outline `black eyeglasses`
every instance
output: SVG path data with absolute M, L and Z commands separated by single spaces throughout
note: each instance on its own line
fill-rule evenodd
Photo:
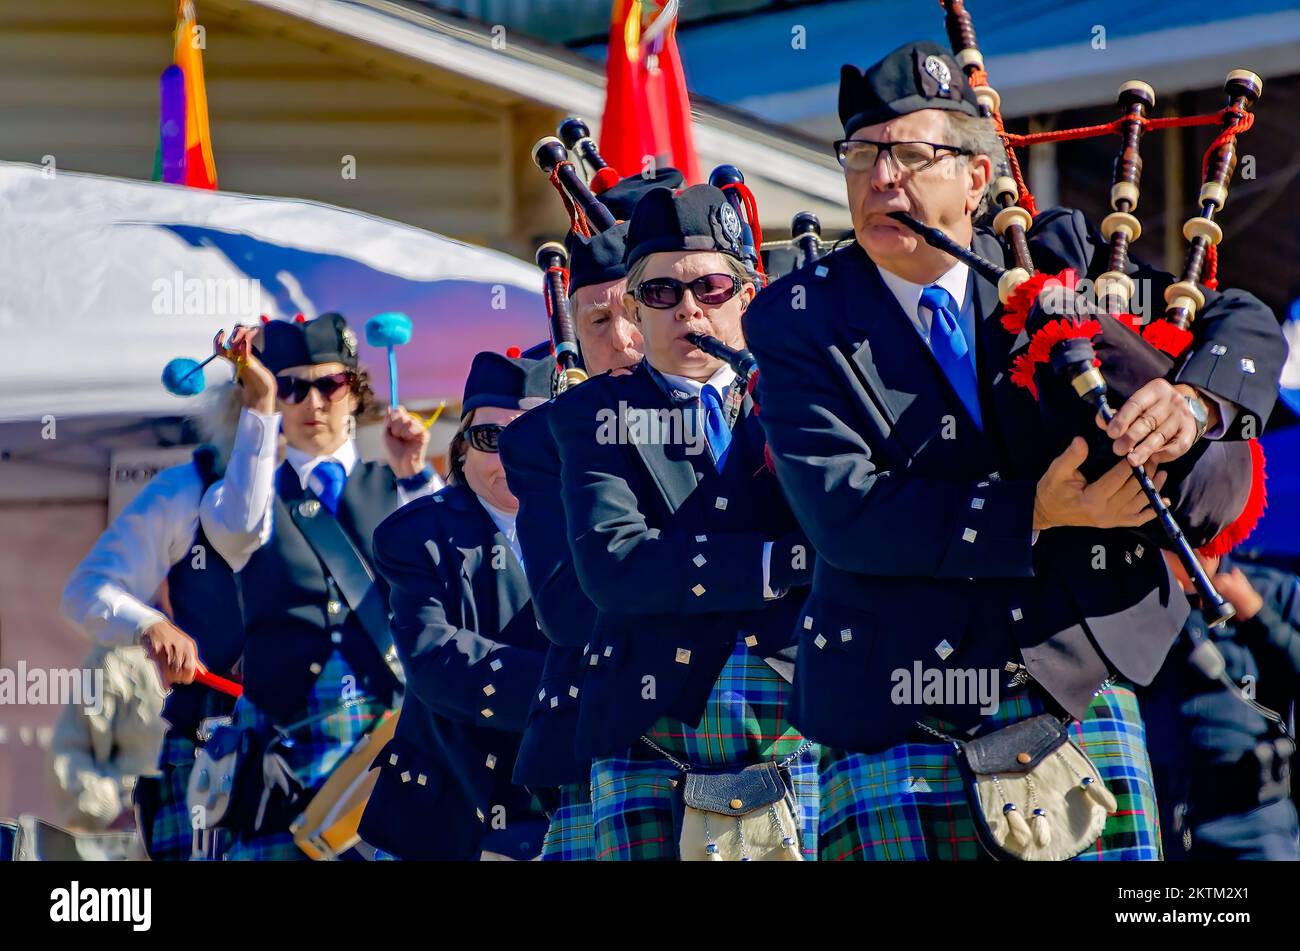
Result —
M 492 453 L 498 452 L 500 434 L 505 427 L 500 424 L 491 423 L 473 425 L 467 428 L 464 433 L 467 443 L 473 448 L 483 452 Z
M 950 156 L 974 154 L 969 150 L 954 146 L 918 141 L 890 142 L 878 142 L 854 139 L 835 141 L 833 148 L 841 167 L 850 172 L 869 172 L 873 170 L 882 152 L 888 155 L 896 168 L 912 172 L 921 171 Z
M 297 404 L 303 401 L 312 388 L 316 388 L 327 402 L 337 401 L 346 393 L 351 381 L 351 375 L 344 371 L 311 380 L 287 376 L 276 376 L 277 394 L 279 399 L 289 404 Z
M 684 297 L 685 290 L 689 288 L 694 298 L 700 305 L 715 306 L 724 304 L 738 293 L 741 285 L 738 279 L 730 274 L 715 273 L 704 275 L 686 283 L 669 277 L 653 278 L 641 282 L 634 292 L 635 299 L 649 307 L 657 309 L 667 309 L 677 306 Z

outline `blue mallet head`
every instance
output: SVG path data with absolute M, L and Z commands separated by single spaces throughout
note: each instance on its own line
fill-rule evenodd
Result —
M 206 381 L 199 362 L 189 358 L 178 357 L 169 361 L 164 368 L 161 379 L 166 390 L 176 396 L 187 397 L 197 395 L 204 390 Z
M 412 333 L 412 322 L 406 314 L 394 312 L 386 312 L 370 318 L 365 325 L 365 335 L 367 344 L 377 348 L 386 348 L 404 345 L 410 341 Z

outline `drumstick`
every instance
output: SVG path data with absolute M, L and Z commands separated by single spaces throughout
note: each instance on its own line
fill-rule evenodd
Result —
M 195 675 L 194 682 L 237 698 L 243 695 L 242 685 L 200 668 Z

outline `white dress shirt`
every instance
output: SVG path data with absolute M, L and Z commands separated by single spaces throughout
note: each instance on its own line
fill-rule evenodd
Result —
M 224 479 L 213 484 L 204 496 L 199 508 L 200 521 L 210 541 L 235 572 L 241 570 L 256 551 L 268 542 L 271 536 L 274 506 L 280 413 L 264 414 L 244 407 L 241 413 Z M 315 467 L 329 459 L 339 462 L 348 476 L 359 460 L 354 440 L 348 439 L 333 452 L 314 455 L 286 446 L 286 459 L 299 478 L 303 488 L 320 492 L 320 480 L 311 476 Z M 420 490 L 409 492 L 398 485 L 399 503 L 404 504 L 442 488 L 442 481 L 435 475 Z
M 500 531 L 507 539 L 514 554 L 521 566 L 523 565 L 523 558 L 521 545 L 517 537 L 516 522 L 516 514 L 506 512 L 494 506 L 484 498 L 476 494 L 477 499 Z
M 879 267 L 881 277 L 924 342 L 930 348 L 933 315 L 929 308 L 920 307 L 921 294 L 930 286 L 938 285 L 952 296 L 958 308 L 958 320 L 969 347 L 969 352 L 973 365 L 976 358 L 975 323 L 973 301 L 967 301 L 969 285 L 969 266 L 958 260 L 948 271 L 929 284 L 916 284 Z
M 696 400 L 696 433 L 705 433 L 703 403 L 699 400 L 704 386 L 711 384 L 720 394 L 737 379 L 737 375 L 731 366 L 724 363 L 707 381 L 701 382 L 684 377 L 665 373 L 661 374 L 671 387 L 682 391 Z M 773 542 L 764 542 L 762 556 L 762 570 L 764 597 L 770 600 L 783 596 L 784 592 L 777 594 L 770 586 L 770 562 Z
M 199 523 L 199 507 L 203 492 L 202 480 L 191 462 L 161 470 L 108 526 L 69 577 L 62 595 L 61 607 L 65 617 L 84 628 L 98 643 L 108 646 L 134 645 L 147 628 L 167 618 L 149 604 L 173 565 L 189 554 Z

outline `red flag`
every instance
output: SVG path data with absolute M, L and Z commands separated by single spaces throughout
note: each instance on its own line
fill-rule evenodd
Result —
M 605 159 L 625 176 L 644 172 L 652 158 L 657 168 L 668 164 L 680 170 L 689 185 L 701 181 L 698 159 L 694 148 L 689 98 L 676 40 L 676 4 L 669 1 L 643 30 L 643 0 L 614 0 L 607 68 L 607 98 L 601 129 L 600 150 Z

